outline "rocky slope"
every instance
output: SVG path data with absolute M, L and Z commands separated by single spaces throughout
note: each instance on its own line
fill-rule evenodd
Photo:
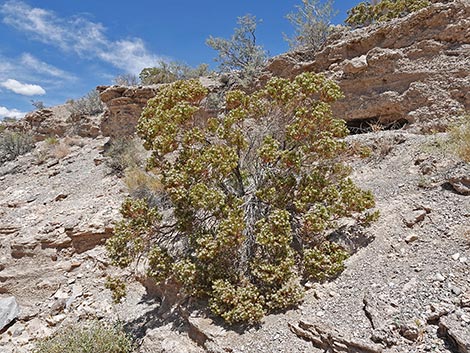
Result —
M 131 135 L 145 102 L 154 95 L 158 87 L 101 87 L 101 96 L 110 109 L 105 117 L 83 117 L 72 120 L 61 107 L 31 114 L 13 128 L 30 131 L 38 142 L 32 152 L 0 166 L 0 311 L 8 314 L 0 317 L 0 352 L 30 353 L 37 339 L 47 336 L 62 327 L 93 318 L 122 321 L 126 329 L 136 337 L 140 352 L 235 352 L 366 352 L 370 353 L 427 352 L 469 353 L 470 346 L 470 168 L 452 153 L 446 133 L 428 135 L 417 133 L 445 125 L 462 109 L 469 109 L 470 12 L 468 1 L 458 0 L 435 4 L 430 8 L 386 24 L 341 34 L 311 60 L 308 53 L 289 54 L 273 59 L 264 75 L 290 76 L 306 70 L 322 71 L 339 81 L 347 97 L 335 107 L 339 115 L 357 123 L 358 132 L 367 130 L 360 125 L 380 120 L 384 129 L 389 121 L 405 121 L 410 124 L 405 130 L 360 133 L 348 138 L 352 146 L 358 143 L 370 146 L 373 152 L 369 158 L 350 160 L 354 180 L 362 187 L 373 191 L 382 217 L 365 232 L 345 226 L 330 236 L 354 254 L 346 261 L 347 268 L 337 279 L 324 283 L 311 283 L 304 302 L 298 309 L 267 316 L 261 326 L 247 330 L 226 326 L 196 303 L 188 303 L 174 293 L 170 283 L 160 289 L 134 281 L 125 302 L 112 305 L 111 293 L 104 288 L 105 277 L 116 272 L 109 264 L 103 246 L 119 216 L 119 207 L 127 191 L 121 179 L 111 173 L 104 154 L 109 138 Z M 205 79 L 204 84 L 213 90 L 220 90 L 222 83 Z M 53 145 L 43 139 L 58 135 L 58 142 Z M 19 315 L 16 306 L 11 297 L 19 304 Z

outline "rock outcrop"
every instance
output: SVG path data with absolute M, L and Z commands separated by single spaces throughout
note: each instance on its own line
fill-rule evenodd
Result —
M 452 117 L 470 108 L 470 3 L 466 0 L 458 0 L 445 3 L 437 2 L 422 10 L 400 19 L 351 31 L 344 30 L 336 34 L 319 53 L 304 52 L 290 53 L 273 58 L 267 67 L 264 80 L 272 76 L 292 77 L 302 72 L 308 71 L 321 72 L 338 81 L 346 97 L 334 105 L 335 113 L 346 120 L 359 122 L 379 121 L 385 124 L 398 121 L 402 124 L 407 123 L 419 123 L 420 129 L 434 129 L 438 130 L 446 125 Z
M 101 122 L 101 130 L 104 136 L 119 137 L 132 135 L 135 130 L 135 127 L 142 111 L 149 99 L 154 97 L 158 90 L 158 85 L 153 86 L 140 86 L 136 87 L 116 86 L 98 86 L 97 89 L 100 93 L 100 97 L 103 102 L 108 108 Z
M 91 116 L 71 114 L 66 104 L 33 111 L 29 113 L 22 119 L 13 123 L 7 124 L 7 129 L 16 130 L 27 132 L 33 136 L 35 141 L 42 141 L 49 137 L 54 137 L 58 138 L 70 135 L 93 138 L 100 135 L 99 122 L 101 116 Z
M 108 108 L 101 122 L 101 131 L 104 136 L 109 136 L 113 138 L 126 136 L 130 136 L 135 132 L 135 128 L 139 119 L 143 109 L 146 105 L 149 99 L 155 97 L 158 90 L 161 85 L 145 86 L 135 86 L 131 87 L 125 86 L 118 86 L 98 86 L 97 89 L 100 93 L 100 97 L 103 102 Z M 219 90 L 225 85 L 218 79 L 214 79 L 206 77 L 201 77 L 200 81 L 203 86 L 209 89 L 210 92 Z

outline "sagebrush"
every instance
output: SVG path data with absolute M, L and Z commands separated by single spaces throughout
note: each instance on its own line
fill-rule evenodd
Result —
M 114 264 L 124 268 L 136 264 L 134 259 L 146 259 L 148 275 L 159 281 L 171 278 L 179 282 L 190 295 L 208 299 L 210 308 L 229 323 L 244 322 L 252 324 L 260 321 L 265 314 L 297 305 L 303 297 L 303 282 L 309 280 L 323 280 L 336 275 L 342 270 L 346 253 L 338 246 L 328 243 L 326 233 L 335 227 L 336 220 L 350 216 L 365 225 L 377 216 L 366 211 L 375 205 L 372 194 L 358 188 L 348 177 L 350 169 L 340 162 L 349 153 L 344 138 L 348 131 L 344 122 L 333 117 L 330 104 L 343 96 L 338 85 L 320 74 L 304 73 L 292 80 L 273 78 L 260 90 L 250 95 L 238 90 L 228 92 L 225 97 L 225 111 L 209 119 L 200 114 L 201 104 L 209 92 L 197 80 L 180 81 L 161 89 L 155 98 L 150 100 L 143 112 L 137 128 L 146 148 L 152 152 L 147 167 L 158 171 L 162 189 L 173 205 L 171 214 L 149 206 L 144 200 L 126 200 L 120 210 L 124 218 L 115 229 L 115 235 L 107 241 L 108 253 Z
M 99 93 L 95 88 L 89 92 L 84 96 L 76 100 L 71 100 L 67 101 L 67 108 L 72 115 L 96 115 L 102 113 L 104 110 L 104 106 L 100 98 Z
M 465 114 L 460 120 L 460 122 L 451 128 L 450 131 L 451 142 L 455 151 L 460 158 L 466 162 L 470 162 L 470 114 Z
M 257 43 L 256 34 L 256 30 L 258 22 L 255 16 L 248 14 L 242 17 L 239 17 L 237 22 L 239 27 L 235 28 L 234 33 L 230 39 L 210 36 L 205 43 L 218 52 L 218 57 L 214 60 L 219 63 L 220 71 L 225 72 L 238 72 L 242 84 L 247 85 L 253 80 L 260 68 L 264 66 L 267 59 L 267 55 L 263 47 Z
M 144 68 L 141 72 L 139 76 L 142 84 L 147 85 L 170 83 L 174 82 L 178 80 L 183 80 L 197 78 L 204 76 L 208 76 L 210 72 L 208 64 L 201 64 L 195 68 L 193 68 L 185 64 L 174 61 L 167 62 L 165 61 L 160 61 L 157 67 Z
M 10 131 L 5 129 L 4 131 L 0 131 L 0 163 L 7 161 L 16 159 L 17 157 L 26 153 L 30 151 L 34 148 L 34 141 L 31 135 L 27 133 L 22 132 Z
M 285 35 L 285 38 L 289 44 L 291 50 L 307 49 L 308 50 L 319 50 L 325 42 L 330 34 L 331 22 L 336 13 L 333 6 L 333 0 L 328 0 L 322 3 L 318 0 L 302 0 L 300 5 L 296 5 L 296 11 L 288 14 L 286 17 L 294 27 L 295 31 L 291 37 Z
M 97 322 L 92 322 L 87 324 L 79 324 L 60 330 L 54 335 L 38 343 L 34 352 L 37 353 L 131 353 L 134 349 L 133 340 L 118 326 L 112 326 Z

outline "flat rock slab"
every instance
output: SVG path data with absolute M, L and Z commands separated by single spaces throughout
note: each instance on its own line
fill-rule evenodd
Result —
M 17 318 L 20 313 L 20 309 L 14 297 L 9 297 L 7 298 L 0 299 L 0 331 L 4 329 L 7 325 Z

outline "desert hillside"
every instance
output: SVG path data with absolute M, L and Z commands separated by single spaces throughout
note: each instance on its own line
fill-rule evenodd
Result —
M 337 228 L 324 233 L 327 241 L 339 245 L 348 255 L 341 272 L 324 281 L 304 281 L 305 296 L 299 305 L 267 313 L 257 325 L 229 324 L 207 309 L 207 302 L 189 296 L 173 281 L 157 283 L 138 267 L 143 263 L 123 269 L 114 266 L 105 243 L 114 236 L 122 202 L 129 197 L 163 208 L 162 214 L 171 216 L 172 206 L 158 183 L 152 183 L 144 164 L 150 153 L 144 149 L 140 121 L 146 117 L 146 103 L 171 84 L 98 86 L 97 90 L 105 108 L 102 114 L 78 114 L 64 105 L 36 110 L 17 121 L 6 121 L 0 124 L 0 137 L 28 135 L 27 149 L 14 158 L 0 157 L 0 351 L 7 353 L 35 352 L 38 342 L 68 327 L 87 322 L 119 323 L 135 342 L 135 352 L 150 353 L 212 352 L 216 353 L 313 352 L 387 353 L 414 352 L 470 353 L 470 4 L 469 0 L 433 1 L 429 6 L 399 18 L 358 28 L 337 28 L 319 50 L 297 50 L 269 59 L 246 91 L 261 89 L 272 78 L 292 79 L 302 73 L 322 74 L 338 84 L 345 96 L 331 104 L 334 115 L 344 120 L 351 135 L 343 138 L 347 151 L 344 163 L 351 171 L 351 178 L 360 189 L 372 191 L 380 217 L 369 226 L 360 226 L 349 220 L 339 219 Z M 231 74 L 210 74 L 196 80 L 210 97 L 219 97 L 242 86 Z M 127 278 L 127 296 L 117 304 L 108 284 L 110 276 Z M 204 122 L 221 108 L 207 99 L 201 100 L 197 118 Z

